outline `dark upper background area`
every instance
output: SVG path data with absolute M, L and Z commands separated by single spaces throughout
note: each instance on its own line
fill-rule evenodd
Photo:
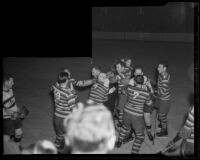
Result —
M 134 7 L 130 6 L 124 7 L 92 7 L 92 31 L 99 32 L 141 32 L 164 33 L 194 33 L 194 3 L 190 2 L 170 2 L 162 6 L 144 6 L 140 7 L 138 6 Z

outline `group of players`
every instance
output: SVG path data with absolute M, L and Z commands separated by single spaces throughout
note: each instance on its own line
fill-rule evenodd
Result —
M 131 151 L 132 154 L 138 154 L 145 137 L 145 127 L 146 129 L 147 135 L 150 141 L 154 141 L 155 135 L 160 138 L 168 136 L 168 129 L 167 116 L 170 109 L 171 102 L 170 81 L 170 75 L 168 71 L 168 64 L 165 62 L 160 62 L 157 69 L 158 73 L 156 82 L 148 78 L 143 72 L 142 66 L 137 65 L 133 68 L 131 58 L 125 58 L 117 61 L 112 65 L 110 71 L 104 74 L 100 67 L 94 66 L 91 71 L 93 78 L 86 80 L 77 80 L 71 77 L 71 73 L 68 69 L 64 68 L 60 71 L 57 81 L 51 88 L 55 105 L 54 116 L 54 124 L 56 136 L 55 143 L 58 150 L 62 150 L 66 144 L 65 138 L 66 130 L 63 124 L 66 117 L 72 113 L 73 109 L 77 107 L 79 100 L 75 87 L 82 87 L 91 86 L 87 101 L 99 105 L 104 105 L 109 109 L 113 116 L 114 121 L 119 134 L 117 141 L 115 146 L 119 148 L 123 143 L 126 143 L 134 139 L 133 145 Z M 18 118 L 19 114 L 15 114 L 19 110 L 16 104 L 12 89 L 14 82 L 13 77 L 5 74 L 3 82 L 3 109 L 4 131 L 4 138 L 7 142 L 13 134 L 14 141 L 18 143 L 21 141 L 22 133 L 21 124 L 21 120 Z M 192 107 L 189 114 L 184 127 L 181 129 L 177 139 L 186 139 L 187 148 L 191 151 L 191 148 L 194 144 L 194 107 Z M 151 123 L 151 114 L 154 109 L 158 110 L 156 119 L 158 119 L 160 131 L 153 135 L 152 136 Z M 170 144 L 172 146 L 171 141 Z
M 157 111 L 157 118 L 159 122 L 158 126 L 161 130 L 155 134 L 158 137 L 168 137 L 167 117 L 171 103 L 170 80 L 170 75 L 168 72 L 168 64 L 165 62 L 158 63 L 157 72 L 158 70 L 157 83 L 148 78 L 143 72 L 142 66 L 138 65 L 132 68 L 132 58 L 125 58 L 117 61 L 111 66 L 111 70 L 107 73 L 103 73 L 100 67 L 94 66 L 92 69 L 92 74 L 93 78 L 89 80 L 84 80 L 78 81 L 72 78 L 69 69 L 62 69 L 58 77 L 58 80 L 56 84 L 51 87 L 54 94 L 55 106 L 56 106 L 54 118 L 56 133 L 56 139 L 55 143 L 58 148 L 61 149 L 65 146 L 63 125 L 64 117 L 71 113 L 72 109 L 76 106 L 78 99 L 74 86 L 80 87 L 91 86 L 88 98 L 88 101 L 91 101 L 97 104 L 103 104 L 112 112 L 114 120 L 119 133 L 118 139 L 115 146 L 119 148 L 122 144 L 134 139 L 131 153 L 138 154 L 141 146 L 144 140 L 145 135 L 144 133 L 146 127 L 148 138 L 152 141 L 154 141 L 155 135 L 153 136 L 151 132 L 151 113 L 156 107 Z M 191 133 L 192 129 L 190 125 L 190 129 L 184 129 Z

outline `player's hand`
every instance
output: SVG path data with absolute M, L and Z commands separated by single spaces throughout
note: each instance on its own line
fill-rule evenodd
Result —
M 185 139 L 189 138 L 192 132 L 192 130 L 191 129 L 187 129 L 184 127 L 183 126 L 179 132 L 179 136 L 184 139 Z
M 16 120 L 19 116 L 19 112 L 13 112 L 11 115 L 11 120 Z
M 134 79 L 129 80 L 129 83 L 127 84 L 134 86 L 135 82 Z
M 105 79 L 104 81 L 104 85 L 105 87 L 109 87 L 109 79 Z
M 117 88 L 113 87 L 109 90 L 109 94 L 113 93 L 116 89 Z
M 19 112 L 19 118 L 22 119 L 27 118 L 25 117 L 29 115 L 29 110 L 24 106 L 23 105 Z

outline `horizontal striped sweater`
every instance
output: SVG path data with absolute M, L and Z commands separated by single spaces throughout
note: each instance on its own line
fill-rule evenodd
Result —
M 170 100 L 171 96 L 171 94 L 170 89 L 171 91 L 170 84 L 170 75 L 168 73 L 164 76 L 160 75 L 158 77 L 158 82 L 157 86 L 158 90 L 158 98 L 162 100 Z
M 189 136 L 190 137 L 185 140 L 192 143 L 194 143 L 194 107 L 193 105 L 189 113 L 188 112 L 188 116 L 184 125 L 184 128 L 187 130 L 191 130 L 191 135 Z
M 77 96 L 75 91 L 73 89 L 59 86 L 59 85 L 57 82 L 56 84 L 52 86 L 52 90 L 54 95 L 55 111 L 55 113 L 54 114 L 59 117 L 64 118 L 69 114 L 71 113 L 73 109 L 76 105 L 77 100 Z
M 3 98 L 2 102 L 3 104 L 2 103 L 3 109 L 3 119 L 7 119 L 11 118 L 11 113 L 17 112 L 18 111 L 18 107 L 17 107 L 15 98 L 13 92 L 13 91 L 14 90 L 10 89 L 7 91 L 3 90 L 3 95 L 2 99 Z
M 152 100 L 150 98 L 150 94 L 147 89 L 147 86 L 145 85 L 129 84 L 127 90 L 127 103 L 125 105 L 124 111 L 129 113 L 130 114 L 138 116 L 143 116 L 144 111 L 143 113 L 144 104 L 147 104 L 148 106 L 152 105 Z M 131 81 L 132 80 L 133 82 L 133 79 L 129 80 Z
M 98 82 L 97 82 L 94 84 L 93 85 L 90 90 L 89 97 L 88 99 L 94 101 L 96 103 L 103 103 L 107 101 L 108 99 L 108 97 L 109 87 L 104 86 L 102 83 Z

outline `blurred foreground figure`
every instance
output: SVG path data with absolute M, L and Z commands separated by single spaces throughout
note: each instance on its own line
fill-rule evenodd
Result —
M 3 154 L 7 155 L 10 154 L 20 154 L 20 149 L 18 145 L 14 142 L 10 140 L 11 141 L 5 141 L 4 139 L 3 146 Z
M 65 118 L 64 123 L 65 128 L 66 132 L 65 139 L 66 144 L 70 146 L 71 148 L 71 153 L 74 154 L 106 154 L 106 153 L 114 148 L 115 140 L 116 140 L 115 131 L 114 125 L 111 113 L 110 112 L 104 105 L 100 104 L 95 104 L 89 101 L 88 102 L 85 106 L 83 103 L 78 103 L 77 107 L 73 111 L 69 116 Z
M 21 154 L 57 154 L 57 150 L 55 146 L 51 141 L 47 140 L 42 140 L 38 141 L 36 144 L 32 144 L 22 150 Z

